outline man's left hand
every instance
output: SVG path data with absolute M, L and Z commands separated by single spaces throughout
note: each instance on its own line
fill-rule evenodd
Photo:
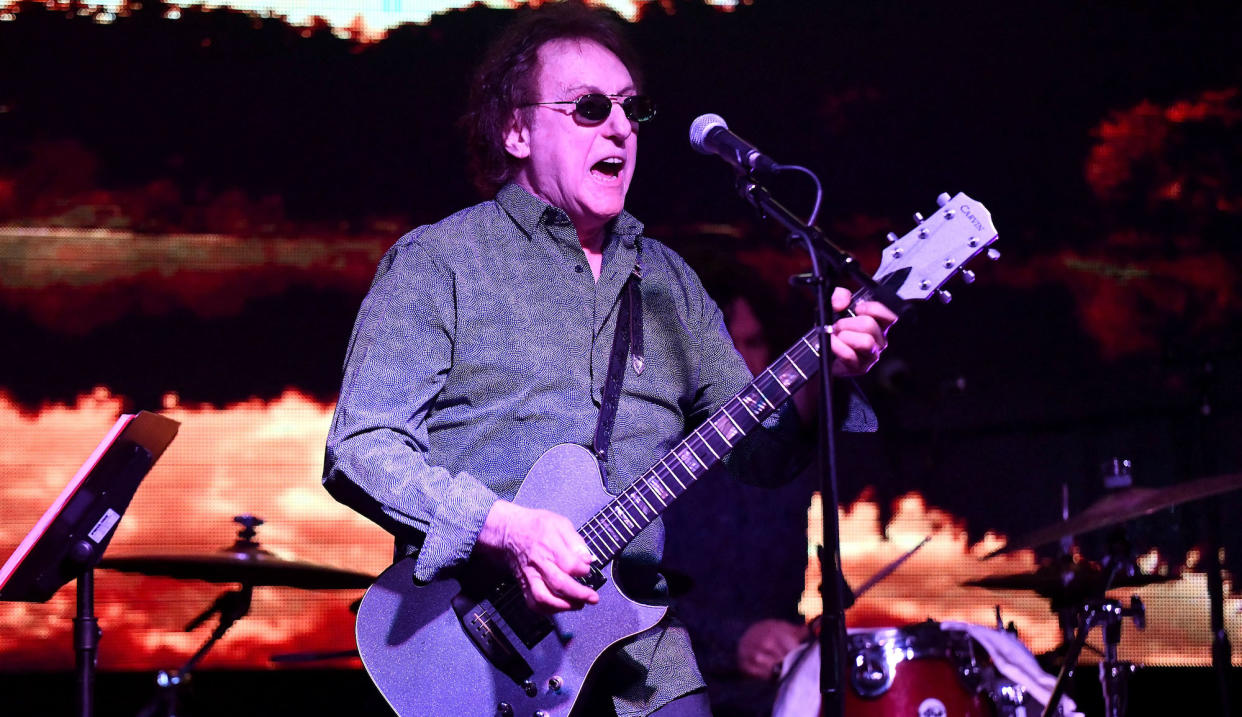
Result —
M 855 315 L 839 319 L 833 324 L 830 339 L 831 348 L 836 359 L 831 370 L 834 376 L 857 376 L 866 373 L 878 360 L 882 352 L 887 346 L 886 332 L 897 319 L 896 315 L 881 303 L 873 301 L 861 301 L 854 308 Z M 832 296 L 833 311 L 840 312 L 850 306 L 851 293 L 843 287 L 837 287 Z

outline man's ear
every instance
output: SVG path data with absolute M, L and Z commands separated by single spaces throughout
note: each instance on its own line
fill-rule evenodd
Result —
M 526 159 L 530 154 L 530 132 L 522 116 L 523 112 L 519 109 L 515 109 L 504 135 L 504 146 L 507 152 L 516 159 Z

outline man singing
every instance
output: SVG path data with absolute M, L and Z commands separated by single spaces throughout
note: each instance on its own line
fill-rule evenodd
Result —
M 632 344 L 642 361 L 627 361 L 611 435 L 597 451 L 609 491 L 617 494 L 752 379 L 727 334 L 719 310 L 685 262 L 664 245 L 643 235 L 643 225 L 623 209 L 636 166 L 639 127 L 656 113 L 643 93 L 634 58 L 613 18 L 574 3 L 527 11 L 495 44 L 476 75 L 467 121 L 475 182 L 494 197 L 404 236 L 386 253 L 359 312 L 348 349 L 340 397 L 328 438 L 324 482 L 330 493 L 394 533 L 402 555 L 415 555 L 415 577 L 425 581 L 475 555 L 491 557 L 512 569 L 531 608 L 547 614 L 593 605 L 599 595 L 576 579 L 589 573 L 593 554 L 567 518 L 511 502 L 526 472 L 545 450 L 559 443 L 594 445 L 623 288 L 636 282 L 641 322 Z M 622 643 L 599 663 L 597 688 L 578 702 L 578 713 L 673 716 L 710 714 L 686 631 L 672 618 Z M 752 482 L 774 482 L 792 476 L 807 455 L 806 430 L 793 410 L 780 410 L 738 446 L 728 459 L 730 470 Z M 857 375 L 875 364 L 894 316 L 880 304 L 866 302 L 833 325 L 834 375 Z M 664 531 L 657 519 L 636 537 L 616 560 L 618 581 L 634 599 L 658 597 L 665 587 L 657 571 Z M 848 291 L 833 296 L 836 310 L 848 305 Z

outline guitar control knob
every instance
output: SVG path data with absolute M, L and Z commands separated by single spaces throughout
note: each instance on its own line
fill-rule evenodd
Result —
M 496 714 L 497 717 L 513 717 L 514 711 L 511 705 L 502 701 L 497 707 Z
M 970 284 L 974 282 L 976 278 L 976 274 L 972 270 L 966 269 L 961 272 L 962 279 L 965 283 Z
M 537 687 L 533 681 L 527 679 L 522 684 L 522 688 L 525 694 L 529 697 L 536 697 L 538 693 Z
M 942 192 L 937 196 L 936 201 L 938 206 L 943 207 L 947 205 L 951 200 L 951 196 L 947 193 Z
M 554 676 L 549 679 L 548 685 L 551 690 L 559 693 L 564 685 L 564 681 L 562 677 L 558 675 L 559 676 Z

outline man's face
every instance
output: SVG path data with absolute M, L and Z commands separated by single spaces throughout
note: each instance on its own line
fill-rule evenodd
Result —
M 506 150 L 525 162 L 514 179 L 534 194 L 567 213 L 584 240 L 621 212 L 635 166 L 638 125 L 626 118 L 619 104 L 614 102 L 607 120 L 592 124 L 573 115 L 574 104 L 533 106 L 526 114 L 532 118 L 528 126 L 522 122 L 522 111 L 506 136 Z M 618 57 L 594 41 L 575 39 L 551 40 L 538 50 L 538 74 L 533 102 L 572 101 L 585 94 L 635 95 L 632 77 Z

